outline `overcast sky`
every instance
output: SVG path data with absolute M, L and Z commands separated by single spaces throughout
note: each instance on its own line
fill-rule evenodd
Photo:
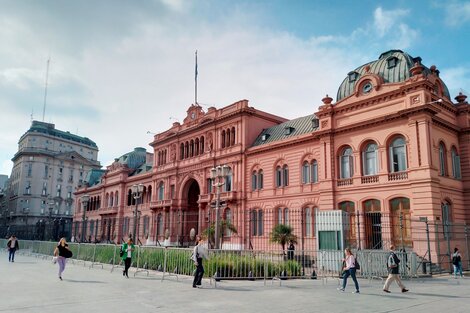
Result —
M 198 49 L 198 102 L 204 105 L 222 107 L 242 99 L 248 99 L 253 107 L 288 118 L 300 117 L 315 112 L 326 93 L 336 98 L 337 89 L 348 72 L 365 63 L 377 59 L 381 53 L 390 49 L 401 49 L 414 56 L 421 56 L 425 66 L 436 64 L 453 97 L 461 90 L 470 97 L 470 1 L 343 1 L 309 1 L 215 1 L 209 0 L 87 1 L 42 0 L 20 1 L 0 0 L 0 174 L 10 175 L 12 164 L 11 159 L 17 150 L 18 139 L 30 127 L 31 119 L 42 120 L 47 58 L 51 58 L 45 122 L 55 122 L 56 128 L 88 137 L 96 142 L 100 150 L 98 157 L 104 167 L 114 159 L 140 145 L 151 152 L 149 131 L 156 133 L 168 129 L 175 118 L 182 122 L 189 105 L 194 102 L 194 51 Z

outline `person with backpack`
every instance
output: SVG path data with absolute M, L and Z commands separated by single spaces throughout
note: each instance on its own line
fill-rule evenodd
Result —
M 340 291 L 344 292 L 347 284 L 347 280 L 350 275 L 355 285 L 356 290 L 351 293 L 360 293 L 359 289 L 359 285 L 356 276 L 356 271 L 358 268 L 358 264 L 350 248 L 346 248 L 345 251 L 345 257 L 343 260 L 344 264 L 343 273 L 343 280 L 342 287 L 338 288 L 336 288 Z
M 12 235 L 8 241 L 7 244 L 7 248 L 9 252 L 9 262 L 14 262 L 15 253 L 19 248 L 19 242 L 15 235 Z
M 394 251 L 395 249 L 394 245 L 390 245 L 390 253 L 387 259 L 388 277 L 383 288 L 383 292 L 390 293 L 389 289 L 390 285 L 393 281 L 396 281 L 398 285 L 401 289 L 401 292 L 407 292 L 409 291 L 403 284 L 400 278 L 399 272 L 399 268 L 400 260 Z
M 193 283 L 193 288 L 197 288 L 197 287 L 202 285 L 202 279 L 204 274 L 203 259 L 203 258 L 208 259 L 207 251 L 203 245 L 203 241 L 201 236 L 197 235 L 199 236 L 196 236 L 196 241 L 197 245 L 194 248 L 193 252 L 191 256 L 191 259 L 194 263 L 196 267 Z
M 128 273 L 128 271 L 132 263 L 132 259 L 134 256 L 135 252 L 135 246 L 133 243 L 132 237 L 129 237 L 129 238 L 126 243 L 123 243 L 122 247 L 121 245 L 120 256 L 124 263 L 125 266 L 123 272 L 123 276 L 129 278 Z
M 461 255 L 458 248 L 456 247 L 454 248 L 454 252 L 452 255 L 452 262 L 454 270 L 454 278 L 457 278 L 457 273 L 459 273 L 461 278 L 462 276 L 463 278 L 462 267 L 462 260 Z

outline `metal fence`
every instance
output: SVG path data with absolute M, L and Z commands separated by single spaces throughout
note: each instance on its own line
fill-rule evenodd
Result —
M 316 273 L 331 272 L 334 266 L 324 266 L 326 259 L 337 264 L 343 249 L 349 247 L 358 252 L 358 257 L 371 266 L 362 270 L 382 274 L 384 261 L 379 262 L 377 255 L 385 255 L 392 244 L 420 269 L 408 269 L 407 273 L 427 273 L 448 272 L 452 269 L 451 256 L 455 247 L 461 250 L 463 268 L 467 270 L 470 266 L 469 228 L 466 224 L 448 223 L 412 217 L 405 211 L 394 214 L 375 211 L 360 213 L 349 210 L 317 211 L 312 208 L 297 209 L 277 208 L 270 210 L 252 209 L 236 214 L 228 209 L 220 210 L 220 243 L 221 251 L 216 254 L 216 259 L 226 255 L 226 259 L 234 258 L 233 262 L 227 262 L 227 267 L 236 265 L 235 269 L 213 270 L 224 275 L 227 271 L 231 275 L 253 277 L 265 276 L 264 269 L 268 278 L 279 272 L 273 264 L 279 264 L 279 259 L 286 258 L 286 265 L 295 262 L 286 272 L 300 273 L 306 276 Z M 58 241 L 59 237 L 65 237 L 70 241 L 86 243 L 119 244 L 133 234 L 135 224 L 136 240 L 143 252 L 155 248 L 188 248 L 194 246 L 194 236 L 197 232 L 207 238 L 211 248 L 215 247 L 214 225 L 215 219 L 213 211 L 199 212 L 176 210 L 174 212 L 156 211 L 149 215 L 133 217 L 116 218 L 103 216 L 65 224 L 58 224 L 18 226 L 0 226 L 0 237 L 5 238 L 14 233 L 19 239 L 50 240 Z M 290 240 L 293 240 L 293 249 L 288 249 Z M 279 233 L 279 225 L 287 226 Z

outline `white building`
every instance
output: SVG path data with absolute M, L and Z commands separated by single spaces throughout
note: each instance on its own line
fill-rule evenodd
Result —
M 10 178 L 9 188 L 9 225 L 29 225 L 50 219 L 59 219 L 67 221 L 72 218 L 74 207 L 73 193 L 76 187 L 84 182 L 88 172 L 93 169 L 98 169 L 102 166 L 97 160 L 98 148 L 95 142 L 85 137 L 81 137 L 70 133 L 56 129 L 54 124 L 37 121 L 33 121 L 29 130 L 20 137 L 18 151 L 12 159 L 14 164 Z

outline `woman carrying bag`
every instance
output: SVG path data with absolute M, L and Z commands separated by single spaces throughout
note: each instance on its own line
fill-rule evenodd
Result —
M 338 288 L 338 290 L 344 292 L 347 284 L 347 280 L 349 276 L 351 276 L 354 282 L 356 290 L 352 292 L 355 293 L 360 293 L 359 289 L 359 285 L 356 276 L 357 265 L 356 264 L 356 260 L 350 249 L 351 248 L 346 248 L 345 251 L 345 257 L 344 261 L 345 265 L 343 269 L 343 282 L 342 287 Z
M 57 257 L 57 262 L 59 265 L 59 271 L 58 276 L 59 274 L 59 279 L 62 280 L 62 274 L 65 269 L 67 258 L 71 258 L 73 255 L 72 251 L 69 248 L 65 238 L 64 237 L 60 239 L 59 243 L 55 249 L 54 252 L 54 256 Z

